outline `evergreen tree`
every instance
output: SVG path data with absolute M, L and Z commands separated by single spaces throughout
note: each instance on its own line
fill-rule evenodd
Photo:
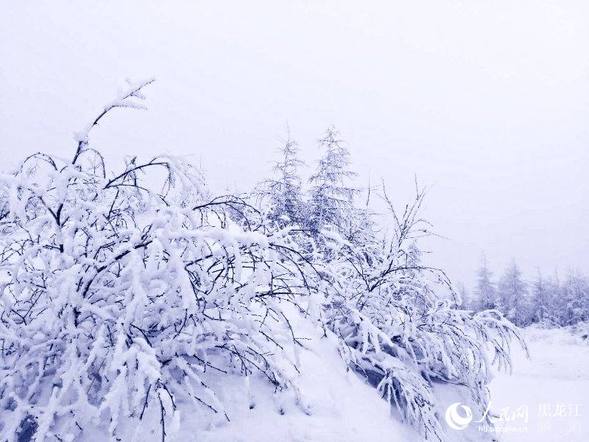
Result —
M 529 320 L 529 303 L 527 295 L 527 287 L 525 282 L 523 281 L 521 271 L 514 261 L 506 270 L 500 281 L 498 289 L 498 297 L 499 303 L 498 308 L 504 313 L 506 317 L 517 325 L 526 325 Z
M 562 304 L 561 313 L 561 325 L 570 325 L 589 320 L 589 285 L 587 279 L 575 272 L 571 272 L 564 284 L 561 293 Z
M 551 281 L 544 278 L 539 271 L 537 277 L 532 287 L 532 315 L 531 319 L 533 322 L 546 323 L 551 323 L 554 317 L 553 304 L 553 297 L 555 286 Z
M 309 220 L 308 218 L 307 227 L 315 237 L 326 227 L 331 228 L 342 234 L 349 230 L 351 220 L 355 218 L 354 213 L 353 200 L 358 191 L 350 182 L 355 175 L 349 168 L 350 156 L 348 151 L 343 144 L 336 129 L 330 126 L 320 141 L 320 146 L 324 151 L 323 155 L 319 162 L 316 172 L 310 179 L 311 187 Z
M 289 133 L 286 140 L 280 149 L 281 158 L 274 164 L 274 171 L 277 178 L 267 181 L 267 192 L 270 200 L 270 204 L 268 218 L 281 226 L 294 224 L 299 225 L 303 219 L 304 215 L 304 207 L 301 195 L 301 180 L 298 174 L 298 169 L 303 163 L 298 158 L 298 146 L 296 141 L 292 140 Z
M 475 290 L 477 309 L 482 310 L 493 309 L 497 307 L 497 297 L 495 285 L 492 281 L 492 273 L 488 268 L 486 259 L 483 255 L 481 266 L 478 271 L 477 280 L 477 286 Z

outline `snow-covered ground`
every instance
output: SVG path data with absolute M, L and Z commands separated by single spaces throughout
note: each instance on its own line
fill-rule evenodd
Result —
M 399 417 L 391 412 L 389 405 L 379 397 L 377 391 L 352 372 L 347 370 L 337 351 L 337 339 L 332 335 L 323 338 L 321 330 L 298 314 L 291 312 L 291 318 L 299 337 L 305 337 L 305 349 L 301 349 L 297 357 L 300 369 L 296 381 L 300 389 L 300 405 L 293 397 L 292 392 L 274 394 L 271 385 L 263 379 L 251 377 L 249 386 L 242 377 L 223 378 L 221 399 L 226 406 L 230 422 L 206 412 L 202 413 L 184 410 L 178 430 L 168 439 L 175 441 L 239 442 L 312 441 L 329 442 L 333 441 L 354 442 L 417 441 L 421 439 L 417 432 L 400 422 Z M 159 416 L 154 408 L 151 418 L 151 428 L 131 429 L 126 436 L 131 440 L 143 441 L 160 440 Z
M 352 442 L 418 441 L 422 439 L 416 431 L 401 422 L 399 416 L 379 395 L 375 389 L 363 381 L 359 376 L 348 370 L 338 352 L 338 342 L 334 335 L 323 336 L 322 330 L 290 308 L 289 317 L 304 345 L 295 356 L 300 372 L 292 377 L 299 389 L 299 396 L 292 389 L 277 393 L 266 380 L 257 375 L 247 379 L 241 376 L 215 376 L 213 372 L 206 378 L 207 384 L 217 390 L 219 398 L 224 404 L 228 419 L 219 414 L 213 414 L 206 409 L 194 409 L 193 405 L 181 404 L 179 418 L 171 425 L 166 426 L 166 441 L 177 442 L 191 441 L 222 442 L 301 442 L 306 441 L 329 442 L 333 441 Z M 145 442 L 160 441 L 162 429 L 158 407 L 148 407 L 141 425 L 136 425 L 135 421 L 123 424 L 119 431 L 119 441 Z M 87 430 L 80 440 L 86 442 L 108 440 L 101 429 Z
M 246 389 L 237 385 L 226 390 L 232 392 L 232 397 L 225 397 L 232 419 L 229 423 L 221 421 L 209 427 L 183 425 L 176 440 L 188 440 L 198 431 L 198 440 L 213 441 L 342 441 L 349 442 L 372 441 L 421 441 L 421 436 L 399 422 L 398 416 L 392 415 L 388 406 L 371 387 L 365 384 L 354 374 L 346 371 L 336 351 L 335 341 L 321 337 L 318 331 L 302 320 L 298 326 L 310 339 L 307 345 L 308 351 L 300 351 L 300 361 L 303 369 L 299 380 L 307 412 L 295 406 L 287 399 L 281 403 L 273 400 L 270 388 L 263 383 L 249 388 L 257 393 L 255 398 L 248 397 Z M 503 442 L 553 442 L 557 441 L 582 442 L 589 440 L 589 401 L 589 343 L 565 330 L 543 330 L 532 328 L 524 331 L 528 340 L 530 355 L 529 360 L 521 348 L 514 346 L 514 369 L 511 375 L 505 373 L 497 374 L 491 385 L 493 398 L 492 410 L 501 419 L 496 425 L 501 430 L 497 439 Z M 463 441 L 492 440 L 489 434 L 479 433 L 476 421 L 479 416 L 473 416 L 473 421 L 465 431 L 457 431 L 446 427 L 448 441 Z M 446 404 L 460 397 L 451 398 L 447 392 L 439 390 L 442 402 Z M 254 409 L 248 406 L 255 403 Z
M 502 426 L 505 430 L 500 440 L 507 442 L 513 441 L 522 442 L 528 441 L 541 442 L 563 441 L 570 442 L 585 442 L 589 439 L 589 341 L 581 337 L 582 333 L 573 334 L 564 329 L 548 330 L 530 328 L 525 330 L 530 352 L 530 359 L 526 358 L 524 352 L 518 348 L 514 348 L 514 367 L 512 375 L 498 374 L 491 384 L 493 399 L 493 409 L 497 412 L 504 409 Z

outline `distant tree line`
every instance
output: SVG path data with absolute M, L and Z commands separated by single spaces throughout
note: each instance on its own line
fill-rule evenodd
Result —
M 476 285 L 471 295 L 463 288 L 463 302 L 466 307 L 476 311 L 494 309 L 500 311 L 510 320 L 518 326 L 525 326 L 537 323 L 549 326 L 568 326 L 589 320 L 589 280 L 585 275 L 572 271 L 562 278 L 557 275 L 547 276 L 538 271 L 536 276 L 528 280 L 524 277 L 517 264 L 513 262 L 506 268 L 501 277 L 494 279 L 492 271 L 488 267 L 484 258 L 477 273 Z

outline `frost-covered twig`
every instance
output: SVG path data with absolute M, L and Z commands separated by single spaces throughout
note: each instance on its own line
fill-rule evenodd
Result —
M 72 162 L 75 165 L 79 157 L 85 150 L 89 143 L 89 135 L 91 130 L 100 123 L 105 116 L 114 109 L 119 108 L 146 109 L 142 102 L 146 99 L 142 91 L 145 87 L 153 83 L 156 80 L 152 78 L 143 81 L 135 82 L 127 81 L 128 86 L 125 90 L 121 91 L 115 99 L 106 105 L 98 115 L 81 131 L 75 134 L 75 138 L 77 146 Z

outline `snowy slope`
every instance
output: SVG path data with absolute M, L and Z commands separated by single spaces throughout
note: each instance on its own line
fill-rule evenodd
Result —
M 292 401 L 276 402 L 269 386 L 262 381 L 252 382 L 251 390 L 256 392 L 254 409 L 249 409 L 250 400 L 242 379 L 236 378 L 234 384 L 226 389 L 226 400 L 231 417 L 231 423 L 220 421 L 218 426 L 209 426 L 186 418 L 175 440 L 189 440 L 198 433 L 197 440 L 212 441 L 405 441 L 421 441 L 421 437 L 399 421 L 398 416 L 391 415 L 388 405 L 377 395 L 376 391 L 351 372 L 347 372 L 337 353 L 337 344 L 333 336 L 326 338 L 310 323 L 298 317 L 297 328 L 308 338 L 307 349 L 300 352 L 302 373 L 299 379 L 304 399 L 309 406 L 309 416 L 296 407 Z M 589 423 L 587 419 L 586 398 L 589 394 L 589 345 L 581 338 L 565 330 L 543 330 L 532 328 L 525 331 L 530 351 L 530 359 L 526 358 L 524 351 L 517 346 L 513 346 L 514 364 L 513 374 L 497 373 L 491 385 L 493 412 L 500 417 L 498 440 L 506 442 L 551 442 L 555 441 L 582 442 L 589 440 Z M 465 431 L 455 431 L 445 426 L 447 442 L 491 440 L 492 435 L 481 433 L 474 422 Z M 443 414 L 445 407 L 456 401 L 470 405 L 466 392 L 462 396 L 456 387 L 437 385 L 436 395 L 440 401 L 439 411 Z M 528 409 L 528 424 L 519 417 L 513 417 L 513 412 L 523 407 Z M 569 405 L 579 404 L 578 416 L 572 415 Z M 553 414 L 566 414 L 561 416 L 540 415 L 540 410 Z M 282 406 L 285 410 L 284 416 L 278 411 Z
M 325 337 L 308 322 L 299 318 L 297 326 L 300 334 L 308 338 L 307 349 L 300 352 L 301 375 L 298 380 L 304 402 L 308 408 L 307 414 L 286 397 L 284 401 L 273 400 L 271 390 L 266 383 L 259 382 L 252 390 L 257 391 L 254 408 L 250 410 L 248 406 L 248 398 L 241 380 L 237 380 L 231 391 L 229 410 L 231 422 L 212 431 L 206 431 L 197 439 L 208 441 L 348 441 L 400 441 L 419 440 L 419 436 L 391 415 L 389 405 L 379 397 L 375 389 L 366 384 L 354 373 L 347 371 L 337 351 L 337 342 L 333 336 Z M 192 432 L 188 424 L 180 433 L 178 440 L 186 440 Z M 280 409 L 284 409 L 284 414 L 280 415 Z
M 214 387 L 227 409 L 229 423 L 224 417 L 180 405 L 181 417 L 176 430 L 168 428 L 168 440 L 174 441 L 247 442 L 302 441 L 330 442 L 335 441 L 355 442 L 370 441 L 418 441 L 422 438 L 409 427 L 403 424 L 373 387 L 369 386 L 355 374 L 346 370 L 345 365 L 337 352 L 337 341 L 333 335 L 324 338 L 320 329 L 296 312 L 291 311 L 290 319 L 299 337 L 304 337 L 305 347 L 297 356 L 301 368 L 296 380 L 300 387 L 301 405 L 297 404 L 292 392 L 274 393 L 273 387 L 261 377 L 251 377 L 248 384 L 243 377 L 222 376 L 222 385 L 211 376 L 207 381 Z M 158 441 L 162 438 L 158 412 L 152 407 L 143 427 L 128 428 L 122 439 L 146 442 Z M 100 441 L 99 434 L 91 436 Z

